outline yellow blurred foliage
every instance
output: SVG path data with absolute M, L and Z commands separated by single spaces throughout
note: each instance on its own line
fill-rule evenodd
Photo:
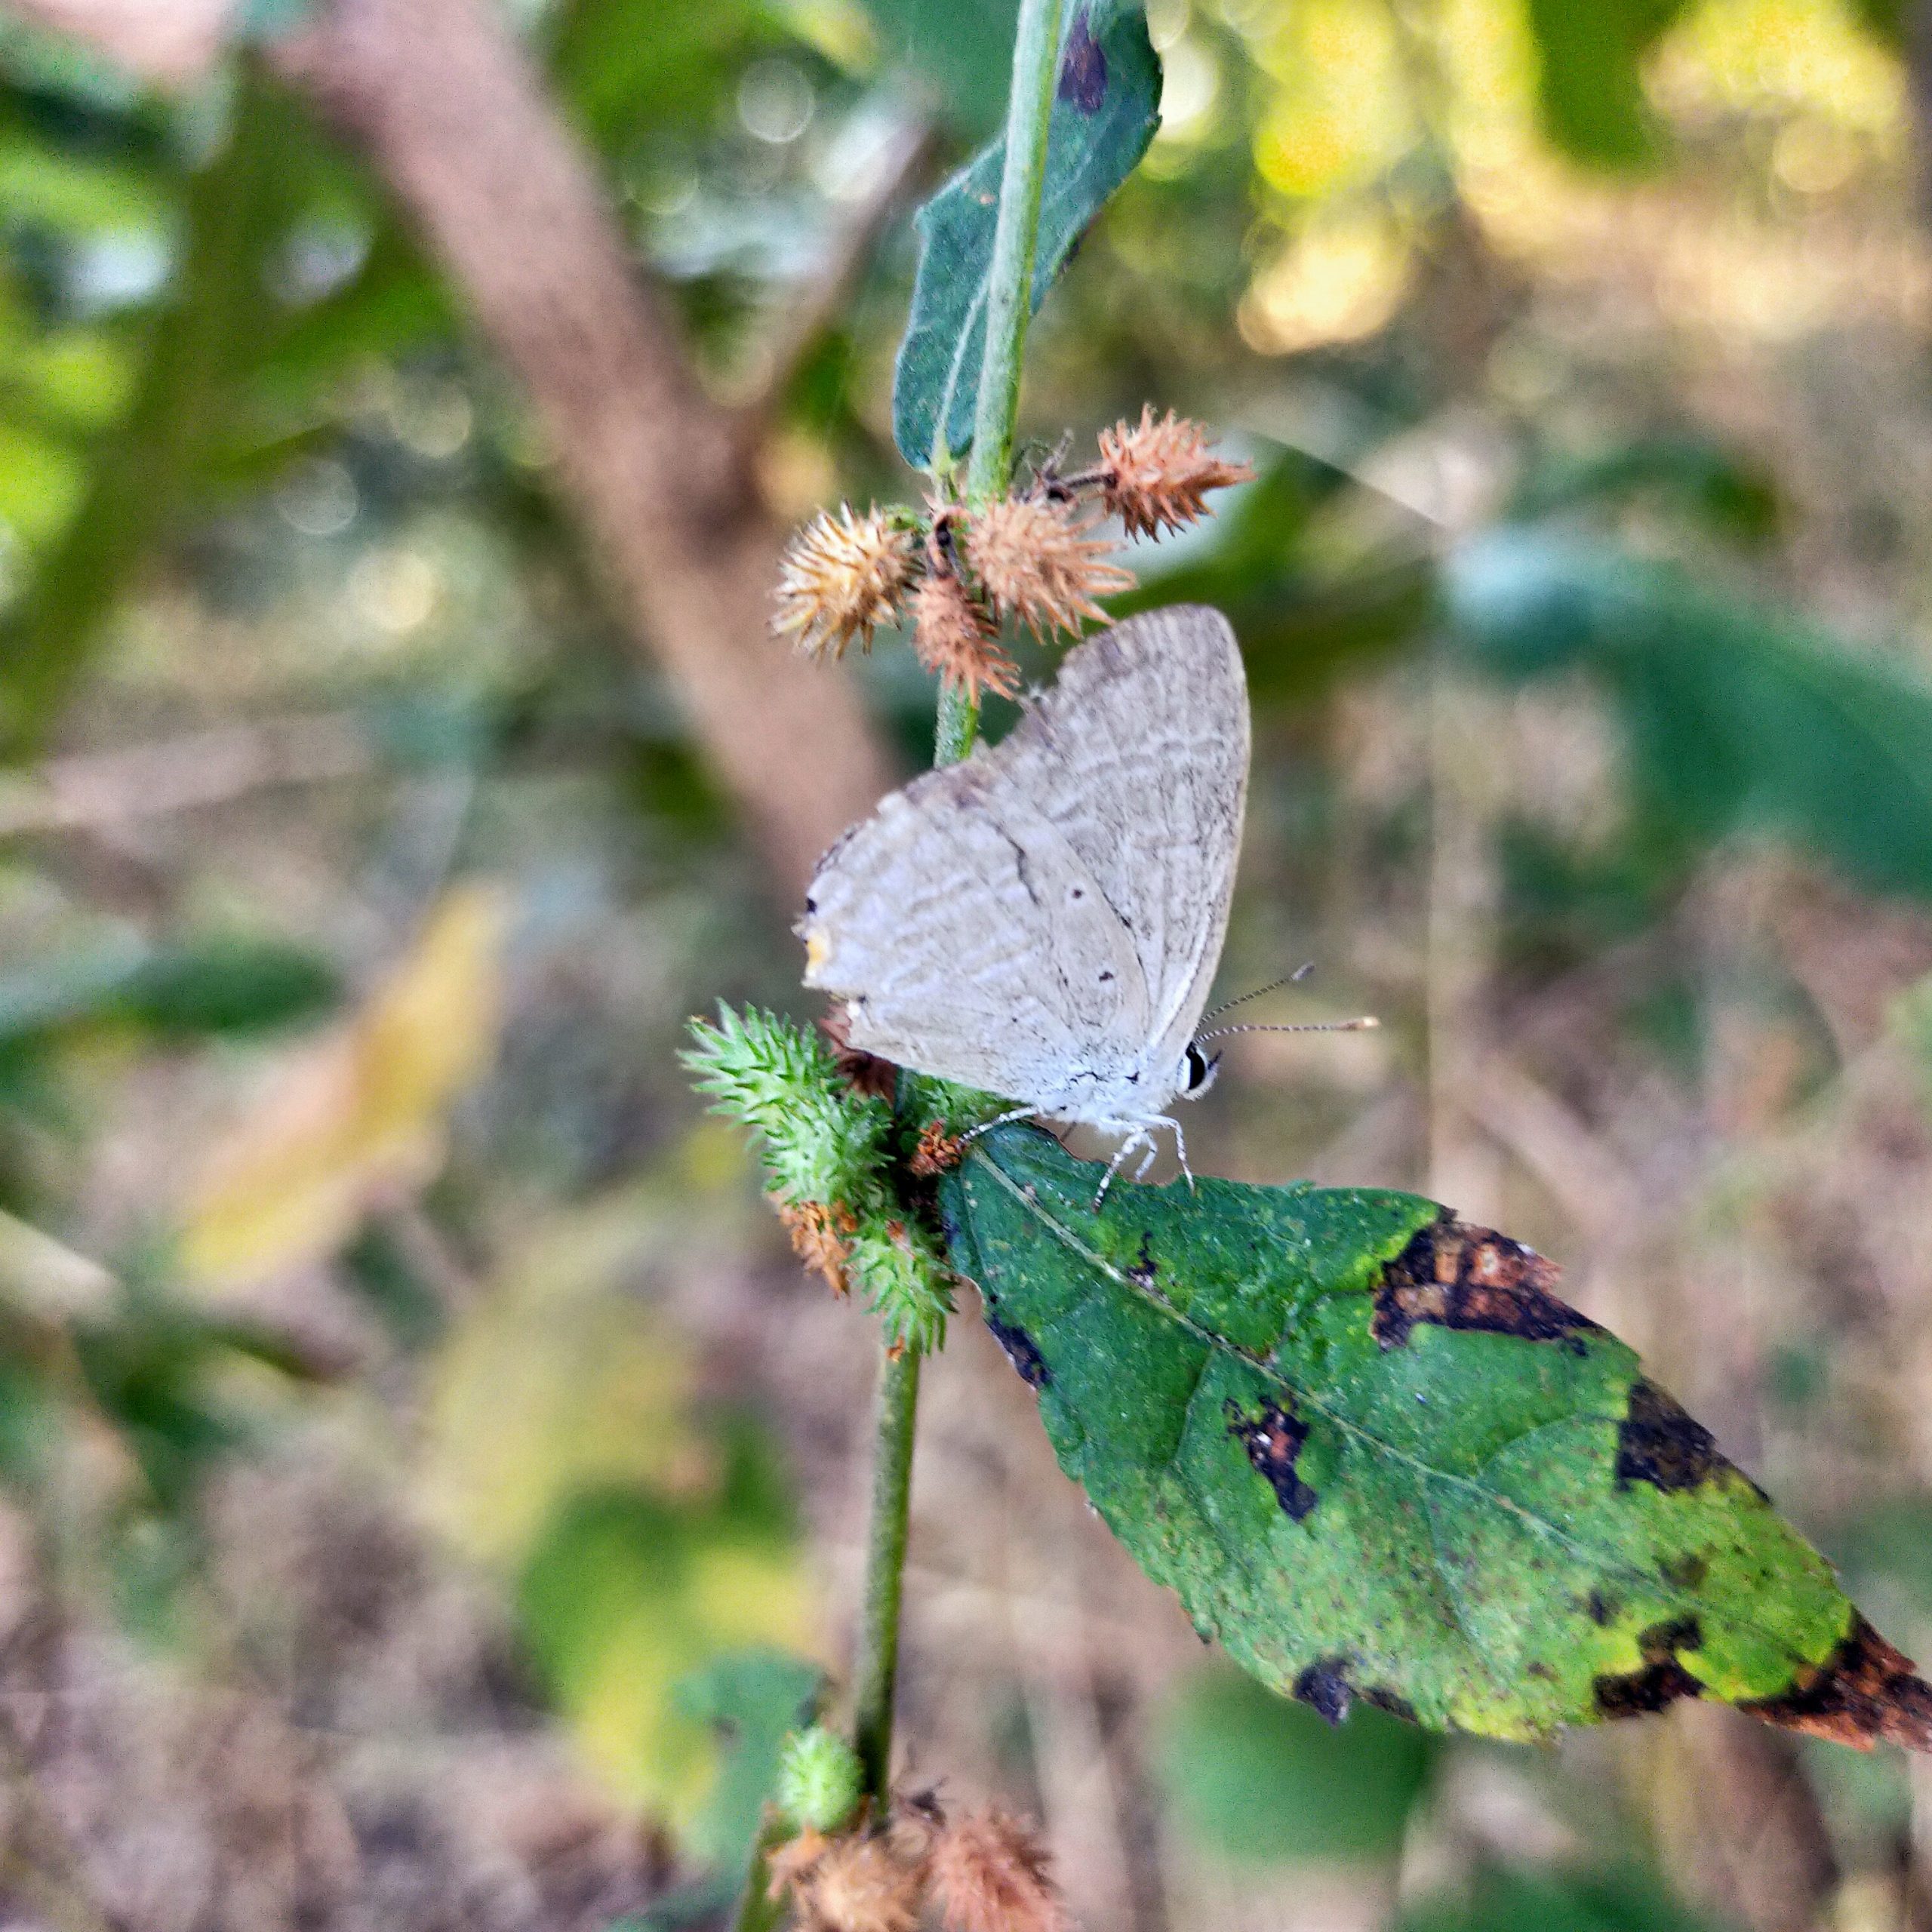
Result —
M 420 1469 L 420 1503 L 436 1530 L 471 1558 L 499 1565 L 519 1564 L 561 1503 L 577 1491 L 605 1486 L 642 1487 L 666 1494 L 688 1494 L 709 1485 L 714 1461 L 694 1435 L 688 1404 L 694 1363 L 678 1334 L 628 1289 L 663 1245 L 669 1210 L 654 1194 L 641 1189 L 547 1219 L 491 1281 L 478 1305 L 453 1329 L 431 1371 Z
M 1651 94 L 1672 112 L 1804 111 L 1844 128 L 1903 143 L 1906 123 L 1906 82 L 1903 66 L 1855 19 L 1853 8 L 1823 0 L 1703 0 L 1665 36 L 1651 70 Z
M 1291 353 L 1326 343 L 1359 340 L 1380 329 L 1394 314 L 1408 285 L 1411 257 L 1406 238 L 1392 219 L 1371 207 L 1358 214 L 1325 215 L 1287 245 L 1270 265 L 1257 275 L 1237 312 L 1243 340 L 1261 354 Z
M 740 1239 L 740 1151 L 706 1121 L 668 1171 L 590 1204 L 557 1213 L 530 1231 L 446 1339 L 430 1371 L 418 1469 L 418 1506 L 454 1549 L 518 1580 L 526 1633 L 587 1760 L 614 1791 L 685 1830 L 695 1821 L 715 1783 L 718 1746 L 709 1728 L 678 1708 L 678 1682 L 725 1651 L 761 1644 L 811 1655 L 819 1648 L 813 1601 L 780 1492 L 760 1471 L 764 1439 L 694 1414 L 693 1352 L 651 1294 L 671 1269 L 716 1264 Z
M 659 1564 L 611 1562 L 600 1574 L 584 1578 L 586 1609 L 595 1612 L 572 1620 L 572 1643 L 555 1687 L 586 1759 L 611 1788 L 627 1799 L 660 1814 L 680 1835 L 690 1832 L 715 1786 L 719 1751 L 711 1727 L 681 1709 L 675 1693 L 681 1681 L 728 1651 L 764 1644 L 810 1657 L 818 1652 L 810 1593 L 790 1539 L 770 1530 L 749 1535 L 721 1523 L 712 1537 L 667 1534 Z
M 1303 0 L 1303 4 L 1272 14 L 1254 45 L 1258 62 L 1278 82 L 1255 138 L 1255 163 L 1259 173 L 1272 187 L 1297 197 L 1313 197 L 1367 180 L 1389 167 L 1413 143 L 1417 131 L 1394 26 L 1386 9 L 1354 0 Z
M 214 1150 L 192 1195 L 180 1249 L 185 1274 L 215 1292 L 234 1290 L 328 1254 L 348 1238 L 371 1204 L 386 1194 L 423 1185 L 444 1159 L 445 1117 L 451 1104 L 491 1064 L 501 1024 L 500 952 L 506 911 L 498 894 L 485 886 L 467 885 L 450 891 L 433 912 L 412 949 L 359 1012 L 321 1041 L 293 1054 L 263 1095 Z

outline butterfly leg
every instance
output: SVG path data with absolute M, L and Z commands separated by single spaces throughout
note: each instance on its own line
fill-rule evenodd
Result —
M 962 1146 L 969 1143 L 996 1128 L 1020 1120 L 1032 1118 L 1037 1110 L 1030 1106 L 1021 1106 L 1001 1114 L 971 1129 L 960 1137 Z
M 1143 1131 L 1135 1130 L 1124 1139 L 1111 1160 L 1093 1200 L 1092 1211 L 1099 1211 L 1113 1181 L 1130 1153 L 1143 1143 L 1151 1146 L 1151 1140 Z
M 1188 1161 L 1183 1130 L 1179 1121 L 1171 1117 L 1162 1117 L 1161 1122 L 1172 1129 L 1175 1137 L 1177 1155 L 1182 1172 L 1187 1181 L 1191 1192 L 1198 1192 L 1196 1180 Z

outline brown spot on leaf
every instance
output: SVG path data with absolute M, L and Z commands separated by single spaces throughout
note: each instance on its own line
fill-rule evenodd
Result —
M 1364 1702 L 1413 1724 L 1420 1721 L 1414 1707 L 1410 1701 L 1398 1694 L 1377 1687 L 1361 1687 L 1358 1693 Z
M 1239 1439 L 1254 1468 L 1269 1481 L 1283 1511 L 1297 1522 L 1303 1520 L 1315 1507 L 1318 1494 L 1297 1473 L 1297 1460 L 1309 1432 L 1309 1426 L 1275 1403 L 1265 1403 L 1257 1417 L 1244 1416 L 1232 1398 L 1223 1405 L 1229 1433 Z
M 1348 1715 L 1354 1695 L 1346 1674 L 1349 1659 L 1341 1657 L 1320 1660 L 1306 1668 L 1296 1678 L 1292 1694 L 1298 1700 L 1309 1704 L 1331 1725 L 1339 1725 Z
M 1917 1676 L 1914 1663 L 1880 1635 L 1862 1616 L 1855 1613 L 1848 1634 L 1823 1663 L 1801 1670 L 1791 1690 L 1770 1699 L 1741 1703 L 1738 1709 L 1780 1726 L 1865 1749 L 1883 1739 L 1920 1752 L 1932 1749 L 1932 1687 Z
M 1506 1334 L 1527 1340 L 1564 1343 L 1581 1352 L 1583 1337 L 1604 1332 L 1551 1293 L 1559 1275 L 1554 1263 L 1492 1230 L 1474 1227 L 1446 1217 L 1418 1232 L 1399 1256 L 1388 1265 L 1375 1294 L 1371 1332 L 1384 1349 L 1405 1346 L 1417 1323 Z
M 1151 1289 L 1157 1278 L 1158 1269 L 1151 1254 L 1151 1236 L 1144 1229 L 1140 1238 L 1138 1261 L 1125 1269 L 1127 1278 L 1143 1290 Z
M 1090 115 L 1098 112 L 1105 100 L 1109 70 L 1104 51 L 1090 30 L 1088 15 L 1084 11 L 1076 17 L 1067 38 L 1057 82 L 1057 97 Z
M 1601 1590 L 1593 1588 L 1589 1593 L 1585 1603 L 1586 1612 L 1592 1621 L 1600 1626 L 1607 1626 L 1615 1618 L 1619 1606 L 1616 1599 L 1607 1598 Z
M 1673 1558 L 1663 1559 L 1658 1565 L 1660 1576 L 1674 1589 L 1692 1592 L 1701 1588 L 1709 1574 L 1709 1562 L 1702 1555 L 1691 1553 Z
M 1679 1700 L 1702 1697 L 1704 1687 L 1678 1662 L 1678 1653 L 1701 1647 L 1701 1627 L 1695 1617 L 1655 1625 L 1641 1632 L 1637 1641 L 1645 1663 L 1637 1671 L 1626 1674 L 1598 1675 L 1592 1685 L 1595 1706 L 1600 1717 L 1614 1719 L 1654 1712 Z
M 1331 1725 L 1343 1721 L 1355 1699 L 1413 1724 L 1417 1721 L 1414 1706 L 1399 1694 L 1378 1687 L 1357 1684 L 1352 1677 L 1356 1660 L 1343 1654 L 1317 1660 L 1299 1674 L 1292 1687 L 1292 1694 L 1316 1710 Z
M 1051 1381 L 1051 1371 L 1033 1339 L 1021 1327 L 1001 1321 L 989 1307 L 983 1314 L 986 1325 L 1017 1371 L 1035 1391 L 1046 1387 Z
M 1710 1432 L 1688 1414 L 1672 1396 L 1641 1377 L 1632 1386 L 1624 1420 L 1619 1425 L 1615 1478 L 1619 1490 L 1641 1481 L 1666 1493 L 1694 1488 L 1735 1467 L 1721 1454 Z

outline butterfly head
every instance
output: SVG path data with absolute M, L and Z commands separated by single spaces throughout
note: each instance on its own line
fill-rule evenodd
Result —
M 1220 1051 L 1206 1054 L 1198 1043 L 1190 1042 L 1185 1051 L 1178 1090 L 1182 1098 L 1196 1099 L 1205 1094 L 1215 1081 L 1222 1056 Z

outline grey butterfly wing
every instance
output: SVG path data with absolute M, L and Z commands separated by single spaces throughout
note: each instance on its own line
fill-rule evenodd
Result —
M 997 745 L 896 792 L 823 860 L 807 901 L 808 983 L 847 997 L 854 1043 L 886 1057 L 1054 1112 L 1088 1084 L 1115 1082 L 1137 1068 L 1176 1065 L 1204 1002 L 1224 936 L 1244 796 L 1249 731 L 1244 682 L 1232 633 L 1217 612 L 1184 607 L 1128 620 L 1069 653 L 1057 685 Z
M 1045 1108 L 1093 1056 L 1095 1042 L 1145 1038 L 1148 1005 L 1137 960 L 1127 937 L 1066 838 L 1008 778 L 1001 746 L 921 778 L 894 795 L 826 855 L 811 886 L 801 931 L 808 944 L 805 983 L 846 998 L 852 1044 L 897 1063 Z
M 1225 940 L 1244 815 L 1251 736 L 1247 692 L 1238 645 L 1226 619 L 1208 607 L 1179 605 L 1125 620 L 1069 654 L 1057 682 L 1001 744 L 1010 780 L 1061 829 L 1130 935 L 1149 1000 L 1146 1063 L 1164 1071 L 1177 1062 L 1200 1020 Z

